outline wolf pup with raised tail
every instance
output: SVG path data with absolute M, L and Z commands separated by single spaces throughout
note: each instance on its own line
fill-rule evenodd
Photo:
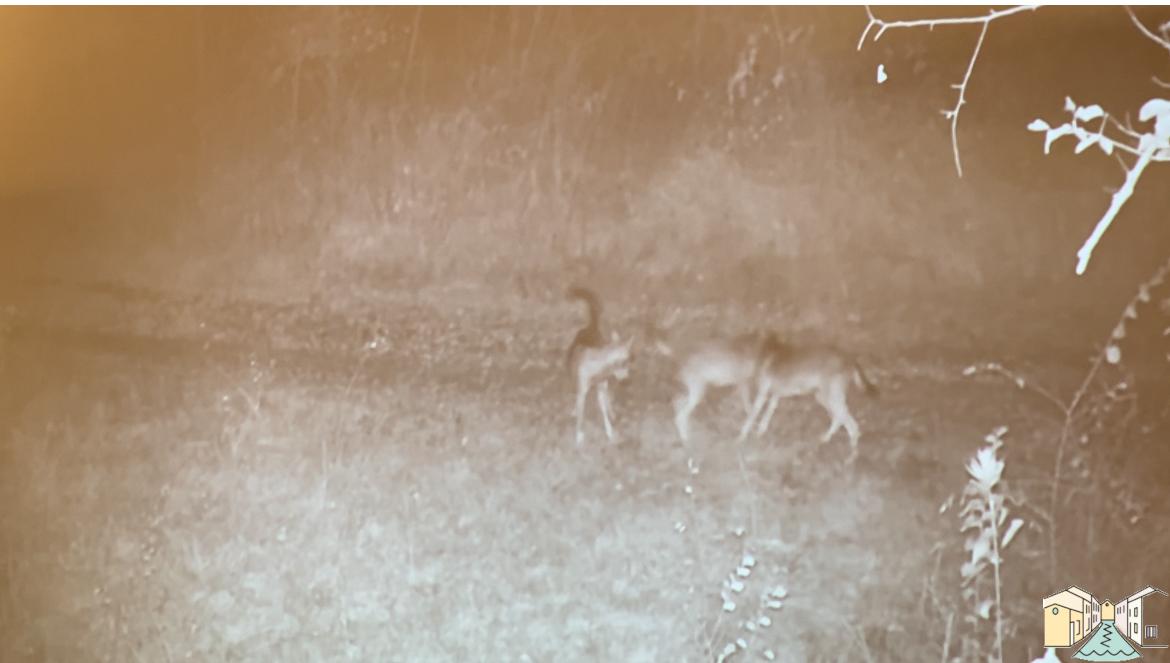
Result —
M 631 356 L 632 337 L 623 342 L 615 332 L 607 342 L 601 330 L 601 318 L 602 308 L 597 295 L 590 290 L 582 287 L 573 287 L 568 290 L 568 298 L 582 300 L 588 307 L 588 323 L 578 331 L 568 349 L 566 365 L 576 387 L 575 413 L 576 429 L 576 442 L 579 446 L 584 440 L 584 411 L 589 391 L 596 389 L 598 405 L 602 415 L 608 440 L 613 441 L 615 436 L 612 420 L 612 403 L 609 385 L 611 379 L 622 381 L 628 379 Z

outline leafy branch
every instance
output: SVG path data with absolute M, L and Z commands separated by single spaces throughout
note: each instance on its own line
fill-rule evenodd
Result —
M 1142 34 L 1166 50 L 1170 52 L 1170 21 L 1165 22 L 1159 27 L 1160 35 L 1153 33 L 1143 22 L 1139 20 L 1130 7 L 1126 6 L 1126 10 L 1131 20 Z
M 973 626 L 978 623 L 976 617 L 986 620 L 994 607 L 995 623 L 995 657 L 989 656 L 988 660 L 1003 662 L 1003 647 L 1002 582 L 1000 572 L 1002 561 L 1001 553 L 1011 542 L 1024 524 L 1021 518 L 1014 518 L 1001 537 L 1001 530 L 1009 513 L 1001 480 L 1006 463 L 998 454 L 1007 431 L 1007 427 L 1001 427 L 985 437 L 985 444 L 968 462 L 966 468 L 970 478 L 963 492 L 963 506 L 958 515 L 962 522 L 960 532 L 967 533 L 965 550 L 970 553 L 970 559 L 961 566 L 961 574 L 964 586 L 963 597 L 974 604 L 974 614 L 967 619 Z M 993 596 L 980 601 L 977 584 L 983 572 L 989 565 L 992 569 Z
M 1123 182 L 1113 194 L 1109 205 L 1077 253 L 1076 275 L 1084 274 L 1096 247 L 1121 210 L 1132 196 L 1138 182 L 1151 163 L 1170 161 L 1170 101 L 1152 97 L 1141 107 L 1138 120 L 1143 123 L 1153 122 L 1153 127 L 1139 132 L 1127 123 L 1123 125 L 1097 105 L 1081 106 L 1066 98 L 1065 110 L 1073 115 L 1071 120 L 1054 127 L 1039 118 L 1028 125 L 1028 130 L 1046 133 L 1044 149 L 1047 155 L 1053 142 L 1065 136 L 1073 136 L 1079 139 L 1074 153 L 1079 154 L 1093 145 L 1119 161 L 1125 174 Z M 957 135 L 959 114 L 966 101 L 966 91 L 990 24 L 1001 18 L 1037 9 L 1039 5 L 1018 5 L 1006 9 L 992 10 L 982 16 L 891 21 L 877 18 L 867 5 L 866 10 L 869 20 L 859 39 L 858 51 L 872 32 L 875 43 L 889 28 L 926 28 L 932 30 L 938 26 L 979 25 L 981 29 L 961 83 L 952 86 L 958 91 L 955 106 L 941 112 L 951 123 L 951 139 L 956 169 L 961 178 L 962 170 Z M 1143 23 L 1130 8 L 1125 7 L 1130 19 L 1141 34 L 1161 48 L 1170 53 L 1170 21 L 1164 22 L 1154 30 Z M 1170 84 L 1153 77 L 1153 83 L 1164 89 L 1170 89 Z M 1083 124 L 1100 120 L 1095 130 Z
M 1163 99 L 1149 99 L 1140 109 L 1138 118 L 1141 123 L 1153 122 L 1154 127 L 1144 132 L 1139 132 L 1109 116 L 1099 105 L 1080 106 L 1070 98 L 1066 98 L 1064 110 L 1072 115 L 1069 121 L 1054 127 L 1041 119 L 1035 119 L 1027 126 L 1030 131 L 1045 133 L 1044 152 L 1048 154 L 1053 143 L 1066 135 L 1079 139 L 1074 151 L 1078 154 L 1095 145 L 1106 155 L 1116 155 L 1125 172 L 1125 178 L 1121 186 L 1113 193 L 1109 206 L 1077 253 L 1076 273 L 1080 275 L 1084 273 L 1097 245 L 1135 189 L 1137 183 L 1150 163 L 1170 161 L 1170 101 Z M 1084 123 L 1100 120 L 1096 130 L 1085 127 Z M 1132 163 L 1126 163 L 1123 153 L 1133 159 Z M 1111 129 L 1121 136 L 1111 136 L 1106 133 Z
M 1129 321 L 1137 319 L 1142 306 L 1150 303 L 1153 299 L 1152 291 L 1164 285 L 1170 277 L 1170 258 L 1167 258 L 1146 281 L 1139 285 L 1137 291 L 1124 308 L 1105 343 L 1092 359 L 1090 366 L 1072 396 L 1066 399 L 1036 383 L 997 363 L 968 366 L 962 373 L 967 376 L 983 373 L 997 374 L 1013 381 L 1019 389 L 1029 389 L 1056 407 L 1062 416 L 1062 423 L 1057 443 L 1047 518 L 1049 535 L 1049 570 L 1058 568 L 1056 532 L 1062 474 L 1065 466 L 1065 457 L 1068 444 L 1076 435 L 1076 429 L 1082 418 L 1085 404 L 1100 372 L 1105 364 L 1116 365 L 1122 361 L 1121 341 L 1127 337 Z M 1112 388 L 1106 394 L 1112 398 Z

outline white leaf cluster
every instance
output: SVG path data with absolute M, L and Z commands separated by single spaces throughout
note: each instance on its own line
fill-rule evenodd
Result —
M 1010 544 L 1024 524 L 1022 519 L 1016 518 L 1008 526 L 1001 539 L 997 540 L 1009 514 L 1004 495 L 995 489 L 1001 481 L 1006 462 L 998 456 L 1008 429 L 1002 425 L 985 438 L 985 444 L 969 461 L 966 468 L 970 478 L 964 490 L 961 509 L 958 515 L 961 521 L 960 532 L 970 532 L 963 546 L 970 556 L 960 569 L 964 585 L 975 579 L 988 565 L 997 566 L 1001 563 L 1000 550 Z
M 1114 119 L 1097 104 L 1082 106 L 1066 96 L 1064 110 L 1072 116 L 1070 120 L 1054 126 L 1039 117 L 1026 126 L 1031 131 L 1045 134 L 1044 153 L 1049 154 L 1053 143 L 1066 136 L 1076 137 L 1077 142 L 1074 152 L 1078 155 L 1094 145 L 1108 156 L 1128 155 L 1133 158 L 1133 163 L 1122 162 L 1126 175 L 1124 183 L 1113 195 L 1110 205 L 1078 252 L 1077 274 L 1083 274 L 1098 242 L 1132 194 L 1137 183 L 1149 163 L 1170 161 L 1170 100 L 1158 98 L 1150 99 L 1143 104 L 1138 115 L 1139 122 L 1154 125 L 1141 132 Z M 1098 120 L 1096 129 L 1085 125 Z M 1111 128 L 1113 135 L 1107 133 Z

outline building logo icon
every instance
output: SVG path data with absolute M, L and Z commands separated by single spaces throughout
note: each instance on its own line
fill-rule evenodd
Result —
M 1138 649 L 1163 649 L 1170 646 L 1170 596 L 1163 590 L 1148 586 L 1115 603 L 1108 600 L 1101 601 L 1079 587 L 1072 586 L 1043 599 L 1044 629 L 1044 646 L 1056 648 L 1077 647 L 1073 659 L 1095 662 L 1136 660 L 1142 657 Z

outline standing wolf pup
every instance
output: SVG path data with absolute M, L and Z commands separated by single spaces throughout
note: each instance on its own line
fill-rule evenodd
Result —
M 585 403 L 590 390 L 596 388 L 598 404 L 601 411 L 607 436 L 611 442 L 614 438 L 609 382 L 611 378 L 623 381 L 628 378 L 631 353 L 632 337 L 623 342 L 615 332 L 608 343 L 600 328 L 601 304 L 596 294 L 584 287 L 572 287 L 567 292 L 569 299 L 579 299 L 587 305 L 589 318 L 587 324 L 577 332 L 568 350 L 566 361 L 567 367 L 576 387 L 575 415 L 576 425 L 576 442 L 579 446 L 584 440 L 583 426 Z
M 757 376 L 757 395 L 753 406 L 741 430 L 738 440 L 742 442 L 756 423 L 756 435 L 761 435 L 767 430 L 780 398 L 812 394 L 831 417 L 830 428 L 822 435 L 821 443 L 828 442 L 836 431 L 843 426 L 849 434 L 851 449 L 848 459 L 851 463 L 858 454 L 859 427 L 849 410 L 846 399 L 849 383 L 853 382 L 871 396 L 877 394 L 877 389 L 854 358 L 832 348 L 799 348 L 786 344 L 770 334 Z
M 668 331 L 651 325 L 648 333 L 654 346 L 660 354 L 676 358 L 678 363 L 677 378 L 684 388 L 684 392 L 675 398 L 674 403 L 676 428 L 683 442 L 689 442 L 691 415 L 704 398 L 709 388 L 735 387 L 747 415 L 751 412 L 751 388 L 756 381 L 761 362 L 768 355 L 768 345 L 774 337 L 761 333 L 746 333 L 730 336 L 711 336 L 689 341 L 674 341 L 668 338 Z M 670 325 L 679 312 L 676 308 L 666 325 Z

